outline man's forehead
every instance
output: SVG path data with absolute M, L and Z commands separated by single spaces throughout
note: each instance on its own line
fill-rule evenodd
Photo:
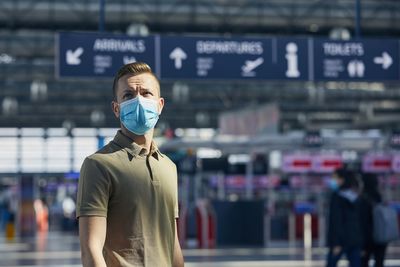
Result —
M 120 81 L 125 84 L 126 83 L 130 85 L 140 85 L 146 87 L 145 85 L 147 85 L 147 87 L 152 87 L 147 89 L 157 89 L 159 85 L 158 86 L 158 82 L 154 76 L 148 73 L 143 73 L 141 74 L 135 75 L 131 74 L 127 74 L 121 77 L 119 80 Z

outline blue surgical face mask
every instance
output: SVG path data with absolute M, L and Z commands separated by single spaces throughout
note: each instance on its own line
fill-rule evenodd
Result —
M 120 104 L 120 120 L 125 127 L 126 128 L 133 133 L 137 135 L 143 135 L 150 130 L 154 128 L 158 120 L 159 116 L 157 101 L 139 96 L 135 97 L 135 98 L 125 101 Z
M 328 180 L 328 185 L 331 190 L 334 191 L 338 190 L 339 186 L 339 185 L 336 179 L 335 179 L 332 178 Z

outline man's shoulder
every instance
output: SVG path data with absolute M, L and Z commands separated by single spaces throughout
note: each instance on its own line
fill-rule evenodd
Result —
M 162 158 L 165 162 L 166 164 L 173 168 L 176 168 L 176 166 L 174 162 L 166 155 L 164 153 L 158 152 L 161 154 Z
M 92 154 L 86 157 L 85 161 L 87 161 L 102 164 L 109 163 L 115 158 L 117 154 L 121 152 L 121 148 L 120 150 L 112 141 L 106 145 L 98 150 Z
M 333 191 L 335 192 L 332 192 L 330 196 L 331 202 L 338 202 L 336 201 L 340 200 L 339 192 L 337 191 Z

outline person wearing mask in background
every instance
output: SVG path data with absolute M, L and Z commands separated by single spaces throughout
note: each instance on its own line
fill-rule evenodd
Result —
M 79 181 L 77 204 L 76 212 L 79 219 L 79 230 L 83 267 L 122 267 L 171 267 L 182 267 L 184 263 L 177 235 L 176 222 L 178 215 L 177 172 L 175 164 L 166 156 L 159 151 L 153 140 L 154 127 L 164 106 L 164 100 L 160 95 L 160 84 L 148 65 L 144 63 L 136 62 L 125 65 L 119 70 L 114 79 L 112 109 L 115 115 L 120 121 L 121 128 L 111 142 L 94 154 L 86 158 L 82 166 Z
M 362 237 L 362 233 L 359 226 L 360 224 L 360 214 L 359 187 L 358 182 L 353 173 L 344 169 L 337 169 L 329 182 L 332 193 L 329 205 L 328 234 L 328 244 L 329 250 L 327 260 L 327 267 L 336 267 L 338 262 L 344 253 L 349 261 L 349 267 L 360 267 L 361 258 Z
M 374 255 L 375 263 L 374 267 L 383 267 L 384 260 L 387 244 L 379 244 L 373 241 L 373 209 L 374 205 L 382 202 L 382 197 L 378 190 L 378 180 L 376 175 L 370 173 L 366 173 L 362 175 L 363 186 L 363 190 L 361 200 L 362 222 L 361 227 L 363 231 L 364 240 L 364 244 L 362 252 L 362 267 L 368 267 L 371 256 Z

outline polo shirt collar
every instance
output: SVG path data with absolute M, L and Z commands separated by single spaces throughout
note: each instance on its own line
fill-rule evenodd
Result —
M 116 135 L 113 140 L 117 145 L 124 149 L 131 155 L 135 157 L 138 156 L 146 156 L 147 152 L 146 148 L 144 148 L 141 146 L 135 143 L 132 139 L 127 136 L 123 134 L 121 130 L 118 130 L 117 134 Z M 154 141 L 152 141 L 150 155 L 151 155 L 158 160 L 162 155 Z

